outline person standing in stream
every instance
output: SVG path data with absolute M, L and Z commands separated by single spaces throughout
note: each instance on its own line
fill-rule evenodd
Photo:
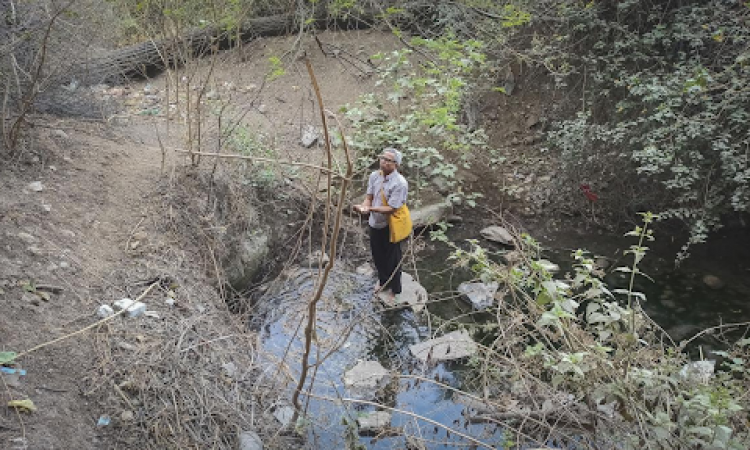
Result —
M 402 153 L 393 148 L 385 148 L 380 157 L 380 170 L 372 173 L 369 178 L 366 196 L 362 204 L 354 206 L 355 211 L 364 214 L 369 213 L 370 244 L 373 260 L 378 273 L 379 282 L 377 290 L 386 293 L 387 298 L 392 302 L 396 295 L 401 294 L 401 267 L 402 251 L 400 242 L 392 243 L 390 239 L 388 220 L 388 216 L 405 204 L 408 194 L 408 181 L 397 171 L 402 162 Z

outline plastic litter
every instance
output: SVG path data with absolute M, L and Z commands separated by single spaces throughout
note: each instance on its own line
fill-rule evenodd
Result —
M 98 420 L 97 425 L 98 427 L 102 427 L 107 426 L 111 423 L 111 418 L 107 415 L 102 415 Z
M 10 375 L 17 374 L 21 376 L 25 376 L 27 374 L 26 370 L 22 369 L 18 369 L 6 367 L 0 367 L 0 372 L 6 374 Z
M 104 304 L 106 305 L 101 305 L 97 310 L 97 315 L 100 317 L 105 318 L 110 316 L 114 314 L 114 310 L 108 305 Z

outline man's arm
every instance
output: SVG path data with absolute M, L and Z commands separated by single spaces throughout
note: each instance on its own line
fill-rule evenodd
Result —
M 373 195 L 371 194 L 367 194 L 364 200 L 361 204 L 355 205 L 354 206 L 355 211 L 356 211 L 363 214 L 368 213 L 373 210 L 371 206 L 372 205 Z
M 391 214 L 397 209 L 390 207 L 392 206 L 371 206 L 370 208 L 369 206 L 369 211 L 375 212 L 383 214 Z

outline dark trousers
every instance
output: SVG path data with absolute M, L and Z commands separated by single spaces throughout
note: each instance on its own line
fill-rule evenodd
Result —
M 402 257 L 401 243 L 391 243 L 389 236 L 389 227 L 381 229 L 370 227 L 370 245 L 373 258 L 378 274 L 380 285 L 382 290 L 389 289 L 395 294 L 400 294 L 402 290 L 401 279 L 401 268 L 400 264 Z

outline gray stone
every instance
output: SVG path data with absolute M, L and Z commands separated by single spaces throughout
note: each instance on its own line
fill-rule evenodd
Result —
M 718 276 L 707 274 L 702 279 L 703 283 L 710 288 L 716 290 L 721 289 L 726 285 Z
M 44 186 L 41 181 L 37 181 L 29 183 L 27 187 L 32 191 L 35 192 L 40 192 L 44 190 Z
M 420 284 L 409 274 L 405 272 L 402 272 L 402 292 L 395 297 L 395 301 L 396 305 L 404 306 L 408 306 L 415 312 L 419 312 L 423 310 L 428 299 L 428 294 L 425 288 Z
M 526 121 L 526 127 L 528 128 L 532 128 L 537 125 L 540 121 L 539 117 L 535 115 L 531 115 Z
M 126 410 L 122 412 L 120 416 L 120 420 L 123 422 L 130 422 L 134 420 L 135 416 L 133 412 L 134 411 Z
M 496 282 L 485 283 L 479 282 L 474 283 L 461 283 L 458 288 L 458 292 L 465 296 L 476 310 L 483 310 L 488 308 L 493 305 L 495 295 L 500 285 Z
M 358 389 L 376 389 L 390 373 L 377 361 L 361 361 L 351 369 L 345 373 L 343 378 L 345 385 Z
M 481 230 L 480 233 L 484 238 L 491 241 L 500 243 L 506 245 L 513 245 L 514 242 L 513 237 L 509 231 L 503 227 L 499 226 L 491 226 Z
M 447 334 L 439 338 L 429 340 L 410 346 L 410 353 L 423 362 L 433 361 L 437 362 L 455 360 L 471 356 L 475 354 L 477 350 L 477 345 L 471 338 L 466 330 L 459 330 Z
M 267 106 L 264 104 L 260 104 L 257 108 L 258 112 L 262 114 L 265 114 L 268 110 Z
M 24 232 L 18 232 L 17 237 L 27 244 L 32 244 L 36 242 L 37 240 L 34 236 L 28 233 Z
M 413 209 L 411 211 L 411 216 L 414 228 L 419 228 L 433 225 L 443 220 L 450 215 L 452 208 L 452 204 L 445 202 L 440 202 Z
M 304 128 L 300 143 L 303 147 L 308 148 L 312 147 L 313 145 L 317 143 L 320 137 L 320 132 L 313 126 L 309 125 Z
M 226 271 L 228 283 L 236 290 L 241 291 L 249 287 L 253 279 L 261 268 L 269 252 L 268 236 L 261 232 L 257 232 L 246 237 L 236 252 L 230 257 L 229 262 L 226 267 Z
M 391 417 L 391 413 L 386 411 L 378 411 L 374 412 L 368 413 L 357 418 L 358 427 L 360 432 L 373 432 L 378 431 L 390 425 Z
M 289 406 L 282 406 L 275 409 L 273 415 L 282 425 L 284 427 L 288 426 L 291 422 L 294 415 L 294 411 L 293 407 Z
M 252 431 L 247 430 L 241 432 L 239 436 L 239 450 L 263 450 L 264 445 L 261 439 L 258 434 Z

